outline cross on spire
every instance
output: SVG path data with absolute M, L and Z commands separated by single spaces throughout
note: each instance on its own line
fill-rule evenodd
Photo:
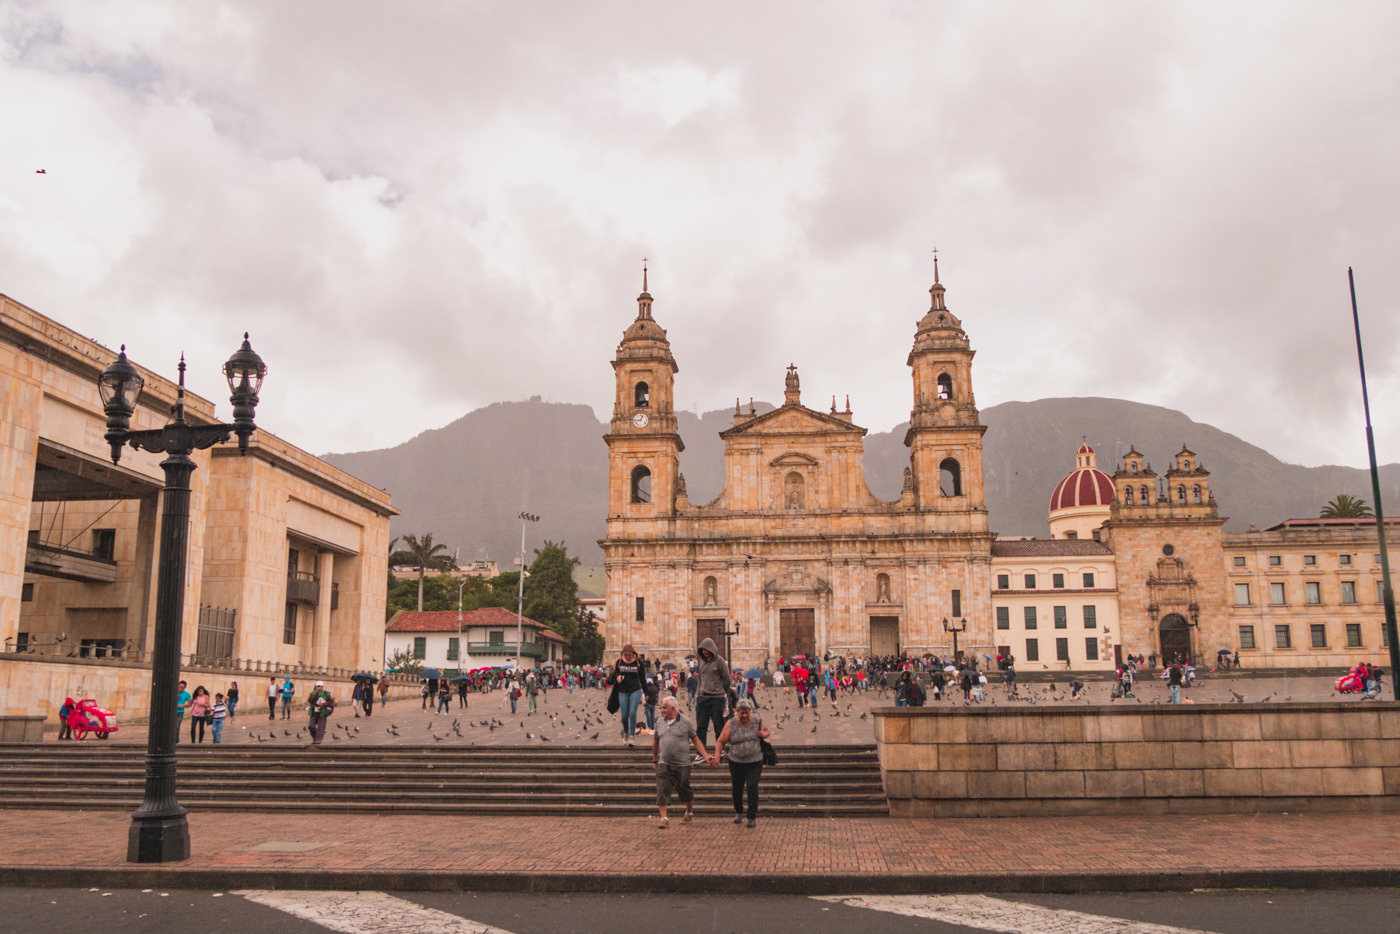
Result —
M 939 284 L 938 255 L 938 251 L 935 245 L 932 251 L 934 257 L 935 279 L 935 284 Z
M 644 256 L 643 259 L 643 292 L 648 292 L 647 279 L 647 268 L 648 258 Z

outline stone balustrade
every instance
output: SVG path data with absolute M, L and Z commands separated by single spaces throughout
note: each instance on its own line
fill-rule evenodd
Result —
M 1293 706 L 1277 704 L 1018 708 L 883 708 L 875 711 L 875 735 L 891 815 L 969 817 L 1098 814 L 1110 815 L 1315 810 L 1400 810 L 1400 702 L 1349 702 Z

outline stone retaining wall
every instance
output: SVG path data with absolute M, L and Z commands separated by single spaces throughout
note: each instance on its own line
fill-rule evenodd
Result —
M 111 659 L 62 659 L 40 656 L 0 654 L 0 716 L 41 716 L 44 730 L 58 732 L 57 713 L 65 698 L 91 698 L 117 714 L 119 724 L 147 721 L 151 687 L 150 665 Z M 187 680 L 191 692 L 197 684 L 204 684 L 211 694 L 224 691 L 234 680 L 240 684 L 240 710 L 266 709 L 266 688 L 270 673 L 231 669 L 215 666 L 184 666 L 179 676 Z M 353 681 L 289 669 L 297 690 L 296 700 L 302 703 L 316 680 L 323 680 L 338 702 L 350 703 Z M 403 697 L 403 689 L 397 689 L 394 696 Z M 418 696 L 415 684 L 412 696 Z
M 999 816 L 1332 810 L 1400 810 L 1400 702 L 1353 702 L 1300 706 L 1262 704 L 1202 706 L 1007 708 L 884 708 L 875 710 L 875 734 L 891 816 Z

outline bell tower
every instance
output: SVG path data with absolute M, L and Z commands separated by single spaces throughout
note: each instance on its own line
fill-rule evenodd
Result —
M 972 387 L 971 366 L 974 353 L 959 320 L 947 307 L 935 253 L 934 265 L 935 281 L 930 290 L 931 306 L 918 323 L 914 344 L 907 361 L 912 370 L 914 402 L 905 443 L 910 451 L 916 509 L 946 515 L 947 521 L 938 521 L 940 531 L 986 532 L 987 524 L 983 478 L 982 437 L 987 427 L 980 424 Z
M 679 473 L 679 454 L 684 448 L 674 410 L 674 378 L 678 370 L 665 332 L 652 317 L 652 297 L 647 289 L 647 271 L 644 264 L 642 292 L 638 295 L 638 316 L 626 330 L 612 362 L 615 373 L 615 400 L 609 433 L 604 437 L 609 449 L 609 525 L 616 519 L 648 519 L 673 514 Z

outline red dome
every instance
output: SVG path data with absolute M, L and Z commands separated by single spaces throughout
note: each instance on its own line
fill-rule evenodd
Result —
M 1114 486 L 1110 477 L 1095 466 L 1094 450 L 1085 442 L 1076 452 L 1078 467 L 1061 481 L 1053 493 L 1050 502 L 1050 511 L 1076 507 L 1109 506 L 1113 500 Z

